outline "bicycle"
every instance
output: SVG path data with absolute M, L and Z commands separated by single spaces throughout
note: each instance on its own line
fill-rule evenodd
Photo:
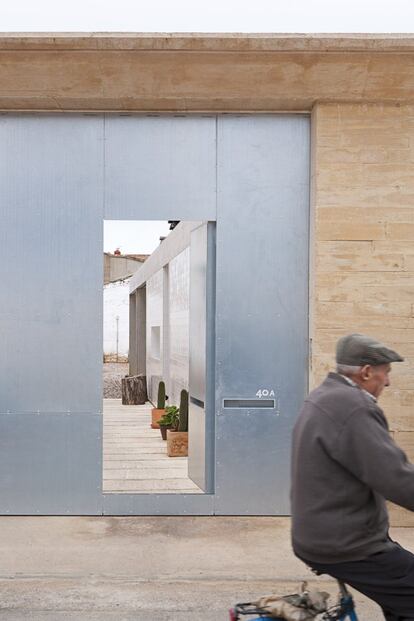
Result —
M 331 607 L 320 616 L 320 621 L 345 621 L 349 618 L 349 621 L 359 621 L 355 611 L 355 606 L 353 598 L 351 594 L 344 583 L 338 581 L 339 589 L 339 598 L 337 604 Z M 250 616 L 259 615 L 250 621 L 285 621 L 281 618 L 269 617 L 266 611 L 258 608 L 251 603 L 239 603 L 229 611 L 230 621 L 240 621 L 243 616 Z M 301 606 L 306 609 L 305 605 Z

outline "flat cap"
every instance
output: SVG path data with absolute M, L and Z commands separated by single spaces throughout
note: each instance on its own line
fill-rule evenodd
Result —
M 401 362 L 404 360 L 399 354 L 382 343 L 368 336 L 356 333 L 347 335 L 338 340 L 336 351 L 336 360 L 337 364 L 356 366 L 372 365 L 373 366 L 395 362 Z

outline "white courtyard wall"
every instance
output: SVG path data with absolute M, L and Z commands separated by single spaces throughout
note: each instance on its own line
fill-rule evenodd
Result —
M 170 374 L 169 383 L 169 404 L 179 405 L 180 393 L 182 389 L 188 390 L 189 382 L 189 291 L 190 281 L 189 277 L 190 263 L 190 249 L 188 248 L 173 259 L 169 265 L 169 316 L 170 326 L 169 331 L 170 339 L 169 350 L 170 354 L 169 367 Z
M 117 351 L 117 317 L 119 318 L 118 325 L 118 361 L 127 361 L 129 348 L 129 284 L 130 278 L 125 280 L 104 285 L 104 324 L 103 328 L 104 336 L 104 359 L 110 361 L 116 361 Z
M 163 371 L 162 365 L 163 355 L 163 271 L 160 270 L 147 280 L 146 288 L 147 318 L 147 366 L 146 373 L 147 377 L 148 395 L 151 401 L 156 405 L 157 399 L 158 382 L 162 379 Z

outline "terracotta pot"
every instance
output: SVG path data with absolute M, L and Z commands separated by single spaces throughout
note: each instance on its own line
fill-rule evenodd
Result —
M 188 432 L 181 432 L 169 430 L 167 432 L 167 453 L 169 457 L 188 457 Z
M 165 413 L 165 409 L 163 408 L 164 409 L 153 408 L 151 412 L 151 428 L 155 429 L 159 429 L 160 428 L 158 422 Z
M 160 430 L 162 438 L 165 442 L 167 439 L 167 430 L 170 429 L 171 429 L 171 425 L 159 425 Z

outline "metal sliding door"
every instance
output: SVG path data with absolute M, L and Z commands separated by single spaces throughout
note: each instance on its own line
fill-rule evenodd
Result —
M 0 264 L 0 514 L 284 514 L 289 512 L 289 455 L 291 427 L 307 387 L 308 331 L 309 132 L 309 119 L 302 116 L 199 117 L 33 116 L 0 116 L 0 238 L 2 257 Z M 104 219 L 155 220 L 177 219 L 206 223 L 194 231 L 191 247 L 192 314 L 190 321 L 190 476 L 204 489 L 205 494 L 102 494 L 102 232 Z
M 214 367 L 215 313 L 215 223 L 205 223 L 191 233 L 190 260 L 190 319 L 189 334 L 190 356 L 189 381 L 189 444 L 188 475 L 204 492 L 213 492 L 214 488 L 213 476 L 215 412 L 214 383 L 215 371 Z
M 308 349 L 308 254 L 309 208 L 309 119 L 301 116 L 218 118 L 217 284 L 216 355 L 216 487 L 215 512 L 222 514 L 289 514 L 289 473 L 291 429 L 307 389 Z
M 69 117 L 4 116 L 0 118 L 0 241 L 2 253 L 0 264 L 0 379 L 0 512 L 24 514 L 95 514 L 101 512 L 102 458 L 102 389 L 102 272 L 103 162 L 102 146 L 103 118 Z

